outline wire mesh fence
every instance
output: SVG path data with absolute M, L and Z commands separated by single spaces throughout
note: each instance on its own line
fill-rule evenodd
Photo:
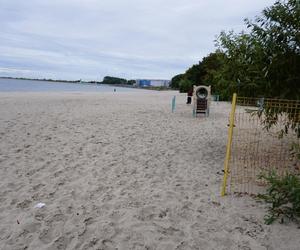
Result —
M 265 184 L 263 180 L 259 178 L 259 175 L 273 171 L 280 175 L 287 173 L 299 172 L 300 166 L 300 161 L 296 154 L 293 155 L 292 146 L 300 143 L 300 101 L 295 101 L 274 99 L 256 98 L 237 97 L 236 101 L 230 158 L 229 160 L 227 193 L 233 194 L 237 193 L 256 194 L 265 189 Z

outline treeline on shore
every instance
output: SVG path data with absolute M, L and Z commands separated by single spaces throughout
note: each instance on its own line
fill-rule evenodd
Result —
M 136 81 L 134 80 L 129 80 L 122 78 L 107 76 L 106 75 L 103 79 L 102 84 L 119 85 L 131 85 L 135 84 Z
M 241 96 L 256 97 L 268 97 L 290 99 L 300 99 L 300 5 L 298 0 L 279 0 L 269 7 L 264 9 L 261 14 L 253 20 L 245 19 L 245 24 L 248 30 L 238 33 L 231 31 L 227 33 L 222 31 L 216 40 L 216 50 L 205 57 L 198 63 L 187 69 L 185 73 L 174 76 L 171 82 L 171 87 L 185 93 L 194 85 L 211 85 L 213 94 L 219 95 L 222 100 L 229 100 L 235 91 Z
M 107 76 L 105 76 L 102 81 L 82 81 L 81 79 L 77 80 L 65 80 L 49 79 L 43 78 L 45 79 L 36 78 L 32 78 L 14 77 L 0 77 L 0 78 L 5 79 L 11 79 L 24 80 L 39 81 L 58 82 L 77 83 L 82 83 L 80 82 L 87 83 L 101 84 L 118 85 L 130 85 L 132 86 L 135 82 L 135 80 L 127 80 L 122 78 Z
M 42 78 L 33 78 L 17 77 L 0 77 L 0 79 L 11 79 L 22 80 L 39 81 L 57 82 L 61 82 L 74 83 L 78 83 L 82 81 L 80 80 L 66 80 L 54 79 L 48 78 L 50 79 Z

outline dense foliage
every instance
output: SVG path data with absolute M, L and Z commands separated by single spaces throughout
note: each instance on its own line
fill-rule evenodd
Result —
M 171 80 L 170 87 L 174 89 L 179 89 L 179 84 L 182 79 L 183 79 L 184 75 L 185 74 L 181 74 L 174 76 Z
M 265 217 L 265 224 L 272 224 L 275 220 L 280 219 L 281 222 L 284 222 L 284 219 L 294 220 L 298 221 L 300 214 L 300 180 L 299 176 L 292 174 L 287 174 L 281 178 L 273 172 L 268 175 L 264 175 L 260 177 L 267 181 L 268 185 L 267 193 L 258 195 L 258 198 L 266 202 L 270 205 L 268 209 L 268 213 Z
M 124 84 L 128 85 L 132 85 L 136 82 L 133 80 L 129 80 L 127 81 L 126 79 L 114 77 L 109 76 L 105 76 L 102 82 L 104 84 L 119 84 L 124 85 Z
M 136 81 L 134 80 L 128 80 L 127 83 L 128 85 L 132 85 L 136 83 Z
M 193 88 L 193 82 L 190 80 L 186 78 L 184 78 L 180 80 L 179 85 L 179 91 L 185 93 L 183 92 L 187 92 Z
M 194 65 L 190 68 L 183 74 L 179 74 L 172 78 L 170 87 L 178 89 L 182 92 L 187 92 L 194 85 L 213 85 L 215 94 L 219 91 L 219 86 L 217 86 L 219 73 L 218 72 L 223 65 L 224 55 L 222 52 L 218 51 L 210 54 L 197 64 Z
M 262 16 L 256 18 L 254 22 L 246 20 L 247 27 L 251 30 L 247 33 L 234 34 L 233 32 L 226 33 L 222 32 L 218 39 L 219 47 L 226 55 L 225 65 L 222 70 L 223 79 L 230 88 L 235 91 L 244 96 L 257 96 L 274 97 L 290 99 L 298 99 L 300 96 L 300 70 L 300 14 L 299 1 L 292 0 L 288 1 L 279 1 L 269 8 L 264 9 Z
M 182 78 L 190 80 L 194 84 L 198 85 L 201 84 L 212 85 L 212 91 L 216 94 L 220 94 L 222 99 L 229 99 L 233 92 L 237 92 L 240 96 L 247 96 L 256 97 L 260 96 L 277 98 L 294 99 L 300 99 L 300 0 L 280 0 L 270 7 L 263 10 L 262 14 L 253 21 L 245 20 L 248 32 L 243 32 L 236 34 L 232 31 L 227 33 L 222 32 L 217 39 L 216 43 L 218 50 L 204 58 L 199 64 L 194 65 L 183 74 Z

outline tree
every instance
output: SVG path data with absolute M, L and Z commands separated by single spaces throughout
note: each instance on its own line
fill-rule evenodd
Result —
M 263 16 L 256 18 L 256 22 L 252 23 L 248 20 L 245 21 L 252 29 L 253 36 L 257 38 L 266 49 L 266 53 L 268 57 L 264 69 L 265 74 L 270 83 L 270 88 L 266 88 L 266 91 L 272 96 L 291 99 L 300 99 L 300 74 L 299 70 L 300 66 L 300 4 L 299 0 L 290 0 L 288 1 L 278 1 L 272 6 L 263 10 Z
M 179 91 L 183 93 L 185 93 L 189 91 L 193 86 L 194 85 L 193 82 L 185 78 L 184 78 L 180 81 L 179 86 Z
M 221 94 L 223 89 L 220 85 L 220 71 L 222 68 L 224 64 L 225 54 L 217 50 L 216 52 L 211 53 L 207 56 L 202 59 L 202 66 L 204 70 L 205 73 L 202 78 L 202 84 L 206 85 L 210 85 L 212 89 L 212 93 L 215 94 Z
M 222 99 L 229 100 L 235 91 L 241 96 L 256 97 L 265 97 L 289 99 L 300 99 L 300 9 L 300 0 L 277 0 L 275 4 L 263 10 L 261 15 L 253 21 L 245 19 L 248 31 L 236 34 L 232 31 L 228 32 L 221 32 L 216 42 L 218 49 L 216 52 L 210 54 L 201 61 L 188 69 L 184 74 L 174 77 L 174 86 L 178 86 L 182 79 L 191 81 L 195 85 L 211 85 L 213 93 L 220 95 Z
M 222 32 L 218 40 L 225 55 L 223 65 L 220 69 L 218 82 L 223 91 L 223 95 L 227 100 L 231 97 L 233 92 L 237 92 L 240 96 L 249 96 L 253 97 L 263 95 L 265 90 L 261 87 L 265 85 L 264 73 L 262 70 L 262 53 L 263 47 L 258 43 L 254 41 L 249 34 L 241 33 L 237 35 L 232 32 L 227 33 Z
M 220 51 L 215 51 L 217 52 L 211 53 L 202 59 L 199 63 L 194 65 L 187 70 L 184 74 L 177 75 L 172 78 L 171 85 L 172 88 L 179 89 L 179 87 L 181 80 L 187 80 L 190 82 L 187 84 L 185 81 L 180 84 L 184 86 L 190 84 L 195 85 L 212 85 L 212 93 L 217 93 L 221 92 L 218 83 L 219 79 L 218 74 L 219 70 L 222 66 L 224 64 L 224 60 L 225 54 Z M 181 91 L 186 88 L 181 86 Z
M 104 84 L 127 84 L 127 80 L 125 79 L 114 77 L 109 76 L 105 76 L 102 82 Z
M 244 32 L 238 34 L 222 32 L 218 39 L 218 45 L 220 50 L 226 55 L 226 59 L 221 70 L 222 76 L 221 80 L 229 95 L 236 90 L 240 95 L 249 96 L 257 96 L 274 97 L 290 99 L 300 99 L 300 70 L 300 9 L 299 0 L 284 0 L 278 1 L 274 5 L 263 10 L 262 15 L 258 17 L 252 22 L 246 19 L 245 22 L 250 30 L 249 34 Z
M 137 82 L 134 80 L 128 80 L 127 83 L 129 85 L 133 85 Z
M 203 81 L 205 75 L 205 71 L 203 67 L 202 62 L 198 62 L 200 63 L 194 65 L 188 69 L 185 73 L 185 78 L 193 83 L 193 85 L 200 85 L 204 84 Z
M 186 85 L 188 81 L 189 83 L 187 84 L 197 85 L 201 85 L 203 82 L 203 78 L 205 74 L 205 72 L 202 65 L 201 66 L 201 62 L 198 63 L 200 64 L 196 64 L 192 66 L 189 69 L 188 68 L 184 74 L 180 74 L 173 77 L 171 81 L 171 87 L 177 89 L 186 89 L 184 88 L 180 88 L 180 85 Z M 181 82 L 182 80 L 182 84 Z
M 183 79 L 184 75 L 185 74 L 179 74 L 175 76 L 171 79 L 170 87 L 174 89 L 179 89 L 179 84 L 182 79 Z

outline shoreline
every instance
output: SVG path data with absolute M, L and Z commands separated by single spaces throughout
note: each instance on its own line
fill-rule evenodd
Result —
M 29 81 L 33 81 L 49 83 L 66 83 L 73 84 L 76 86 L 109 86 L 109 87 L 133 89 L 143 90 L 162 91 L 174 91 L 173 89 L 164 87 L 158 87 L 154 86 L 150 87 L 140 87 L 131 85 L 123 84 L 104 84 L 101 82 L 93 82 L 95 81 L 87 82 L 75 81 L 61 80 L 41 79 L 35 79 L 21 78 L 1 77 L 0 78 L 0 79 L 7 80 Z

